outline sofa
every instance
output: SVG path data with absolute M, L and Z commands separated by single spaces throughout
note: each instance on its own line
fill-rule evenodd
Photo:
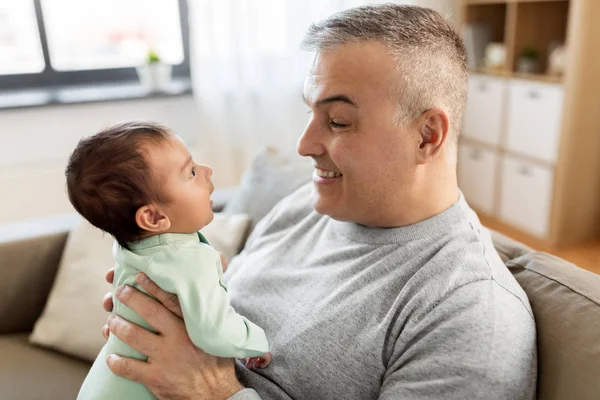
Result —
M 89 362 L 53 350 L 32 345 L 29 339 L 34 324 L 42 312 L 53 284 L 66 242 L 75 222 L 72 216 L 35 221 L 11 226 L 0 227 L 0 400 L 74 399 L 90 366 Z M 492 232 L 495 247 L 505 263 L 529 296 L 537 324 L 539 368 L 538 398 L 543 400 L 560 399 L 600 399 L 600 277 L 556 257 L 535 251 L 496 232 Z M 215 192 L 215 209 L 220 210 L 236 191 Z M 101 298 L 96 300 L 100 308 Z M 488 398 L 495 398 L 491 392 Z

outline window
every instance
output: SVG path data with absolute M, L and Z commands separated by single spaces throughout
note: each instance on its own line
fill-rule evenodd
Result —
M 57 86 L 106 83 L 122 81 L 135 81 L 137 77 L 134 67 L 143 63 L 150 48 L 158 54 L 164 62 L 174 65 L 173 76 L 189 76 L 187 6 L 184 0 L 0 0 L 0 89 L 24 89 Z
M 26 1 L 0 0 L 0 74 L 11 74 L 38 73 L 44 70 L 45 64 L 38 30 L 33 2 Z
M 178 64 L 183 61 L 183 51 L 178 0 L 104 0 L 98 1 L 66 0 L 42 0 L 42 6 L 52 68 L 60 71 L 128 67 L 142 63 L 149 47 L 155 50 L 166 63 Z

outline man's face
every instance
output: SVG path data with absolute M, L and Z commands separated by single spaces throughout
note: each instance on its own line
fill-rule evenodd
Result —
M 416 168 L 416 154 L 420 141 L 418 129 L 410 123 L 406 126 L 399 125 L 397 118 L 399 105 L 394 95 L 399 79 L 395 61 L 389 54 L 386 46 L 378 43 L 364 43 L 342 46 L 333 51 L 318 53 L 304 86 L 304 97 L 311 110 L 310 120 L 298 144 L 299 155 L 313 157 L 315 164 L 313 201 L 316 211 L 338 220 L 350 221 L 366 225 L 382 226 L 388 210 L 401 204 L 414 179 Z

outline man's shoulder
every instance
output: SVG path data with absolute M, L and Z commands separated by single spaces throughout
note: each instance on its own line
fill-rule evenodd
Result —
M 493 290 L 496 296 L 493 300 L 499 303 L 505 303 L 505 298 L 512 298 L 516 300 L 511 307 L 517 307 L 531 315 L 531 309 L 526 294 L 498 255 L 494 247 L 488 230 L 480 225 L 472 224 L 470 228 L 449 237 L 432 256 L 423 265 L 418 273 L 421 279 L 414 281 L 415 285 L 428 288 L 423 292 L 419 291 L 417 286 L 414 290 L 415 296 L 423 296 L 418 293 L 428 293 L 422 299 L 423 305 L 422 310 L 426 310 L 451 298 L 461 300 L 457 296 L 466 291 L 480 291 Z M 495 307 L 492 301 L 487 305 L 491 308 Z

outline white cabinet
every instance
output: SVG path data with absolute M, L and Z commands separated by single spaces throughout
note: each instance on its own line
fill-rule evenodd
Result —
M 469 79 L 468 100 L 462 131 L 464 137 L 459 146 L 458 173 L 459 185 L 467 201 L 474 209 L 541 238 L 549 238 L 554 177 L 554 166 L 558 157 L 558 150 L 562 128 L 563 102 L 563 85 L 534 81 L 477 75 L 471 75 Z
M 501 135 L 504 111 L 505 94 L 507 85 L 505 78 L 491 77 L 476 75 L 470 75 L 468 83 L 468 100 L 463 125 L 462 134 L 467 137 L 495 146 L 499 144 Z
M 502 220 L 539 237 L 546 237 L 549 231 L 550 211 L 552 194 L 553 176 L 553 169 L 528 162 L 506 155 L 502 161 L 501 196 L 499 211 L 499 215 Z
M 492 151 L 482 148 L 478 146 L 465 143 L 459 144 L 458 172 L 459 186 L 470 206 L 477 210 L 492 215 L 494 210 L 495 189 L 497 160 L 496 154 Z
M 562 117 L 563 91 L 561 85 L 517 80 L 512 80 L 509 85 L 508 118 L 506 148 L 514 152 L 552 163 L 557 159 Z

